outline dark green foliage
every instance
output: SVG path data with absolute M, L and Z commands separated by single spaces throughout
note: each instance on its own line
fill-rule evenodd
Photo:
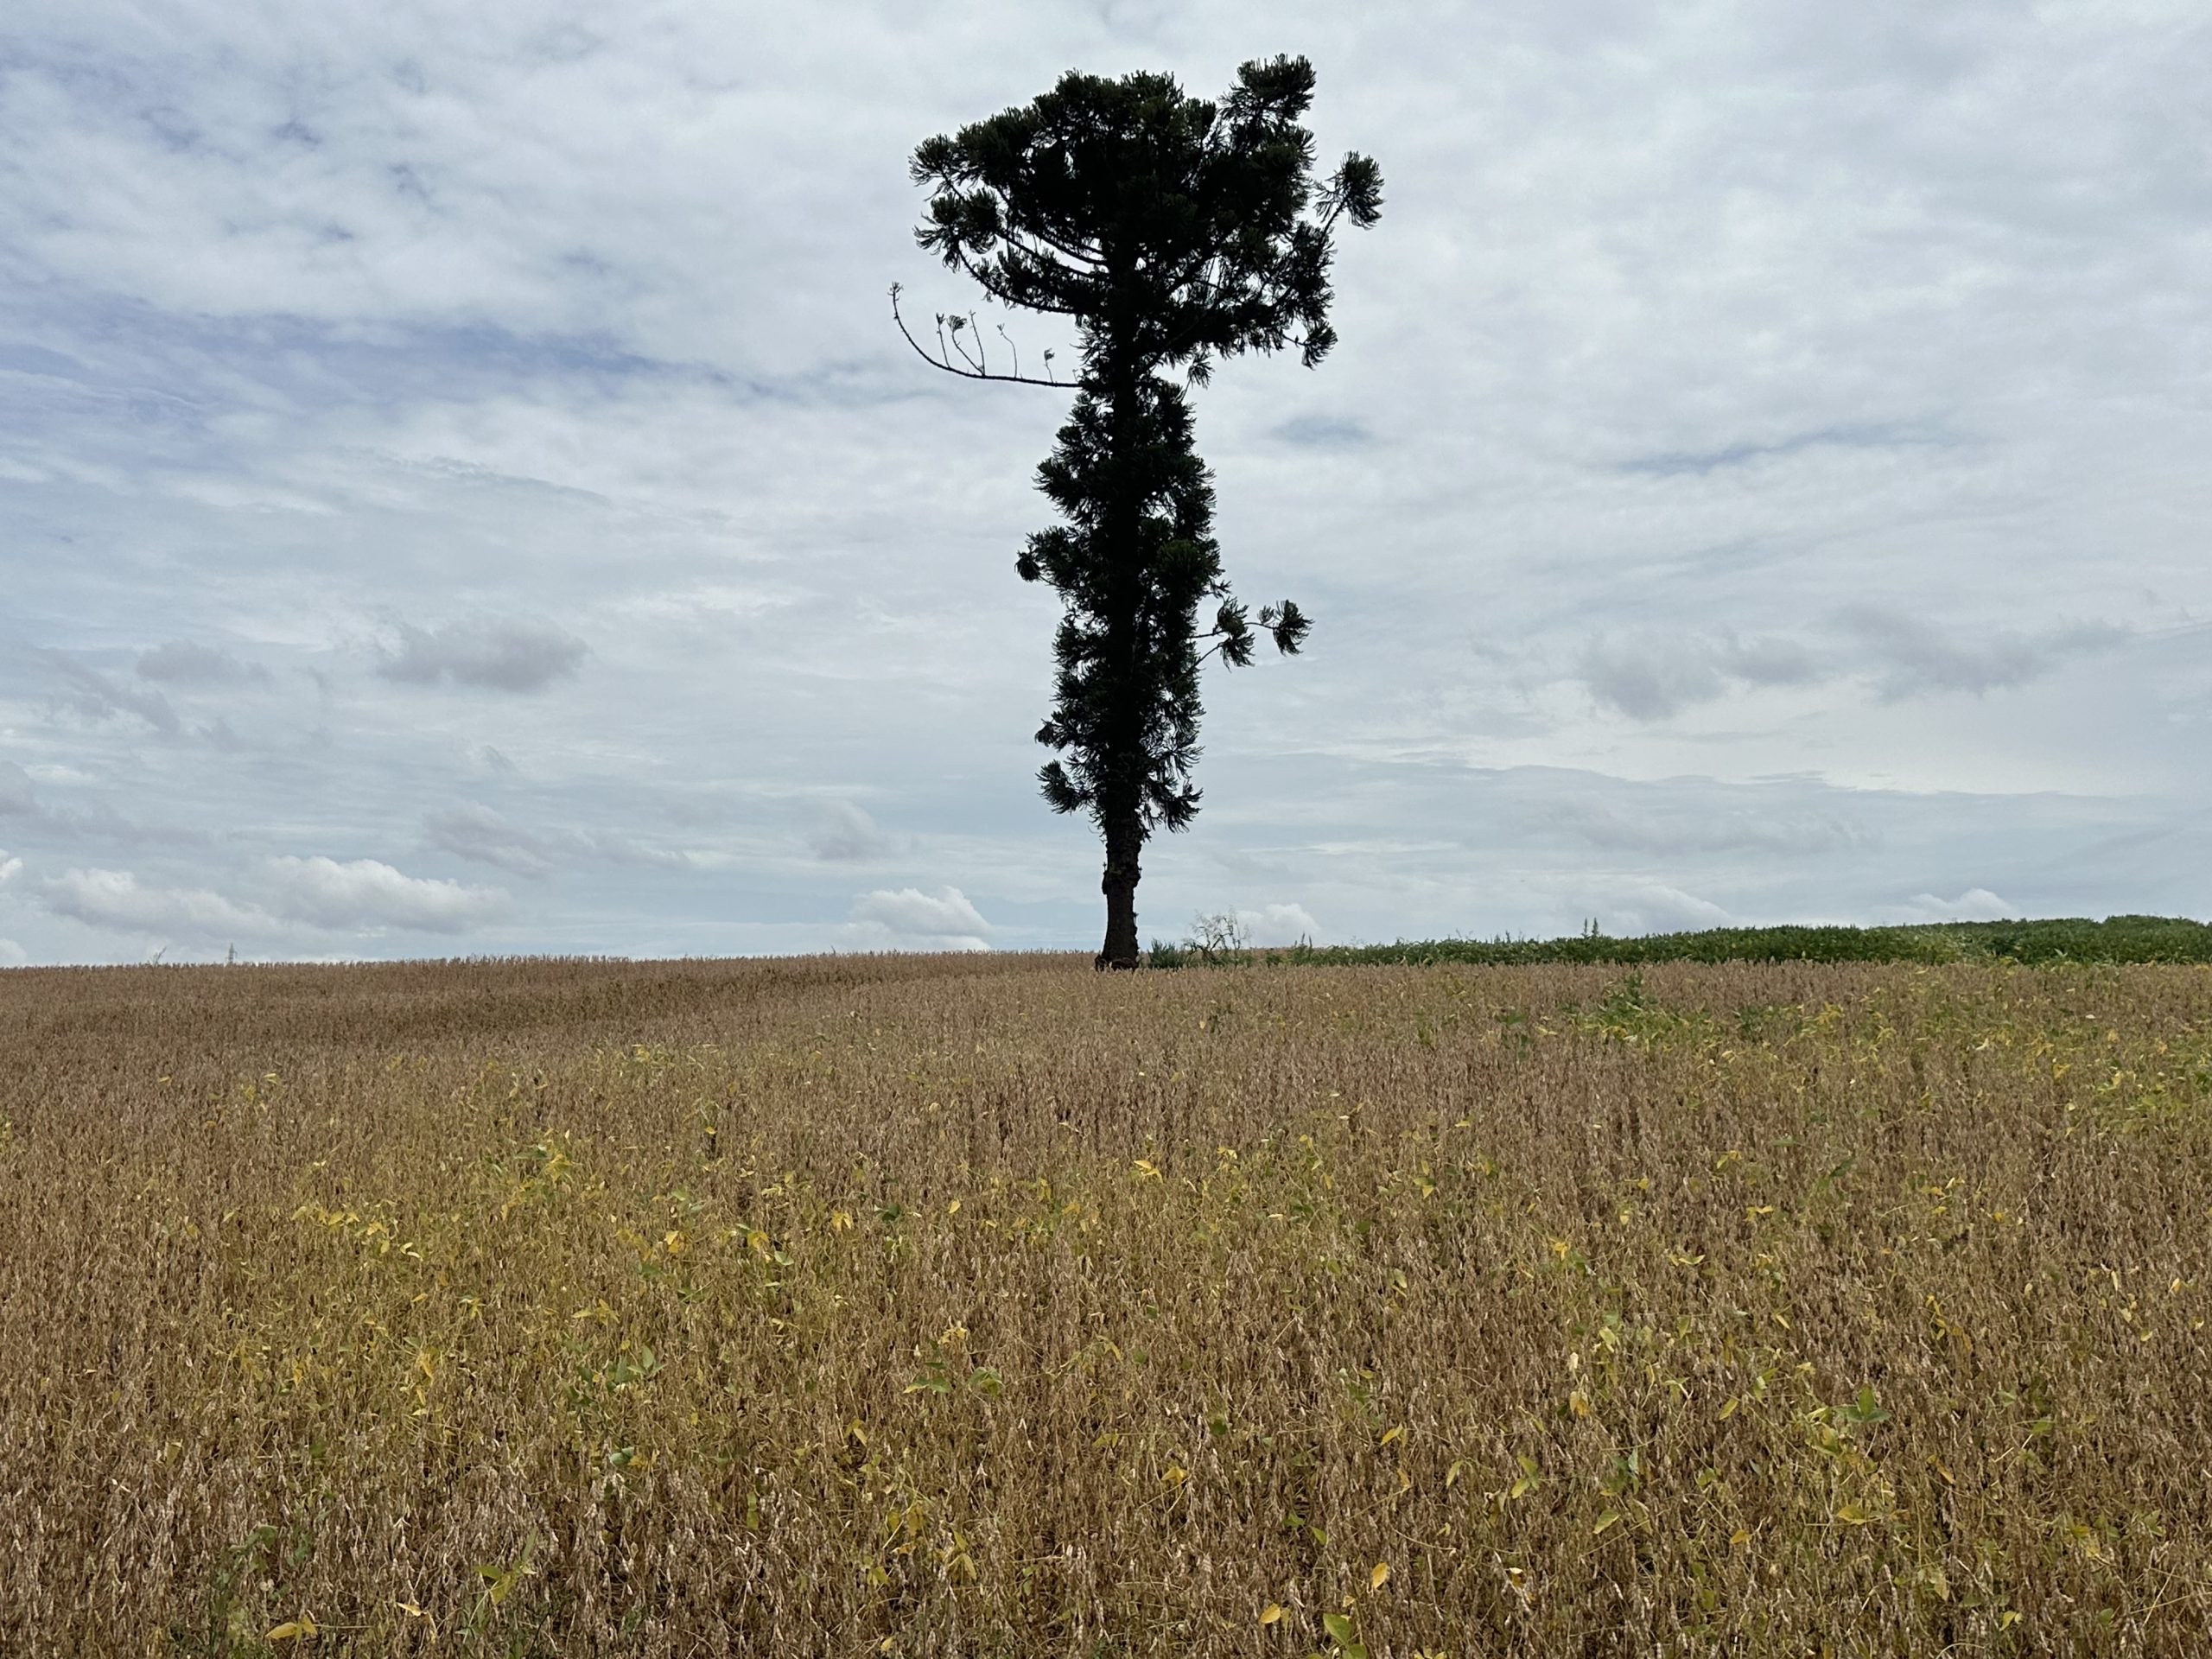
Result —
M 2212 964 L 2212 925 L 2190 919 L 2129 915 L 2097 921 L 2081 918 L 1938 924 L 1887 927 L 1802 926 L 1726 929 L 1617 939 L 1592 932 L 1549 941 L 1446 939 L 1361 946 L 1305 946 L 1243 953 L 1245 963 L 1336 964 L 1458 963 L 1483 965 L 1569 963 L 1634 964 L 1679 961 L 1928 963 L 2008 960 L 2025 964 L 2156 963 Z M 1151 966 L 1195 965 L 1197 953 L 1184 947 L 1155 943 L 1148 957 Z
M 1221 359 L 1296 347 L 1310 367 L 1332 346 L 1329 272 L 1336 222 L 1371 225 L 1379 214 L 1381 177 L 1372 160 L 1351 155 L 1317 190 L 1312 136 L 1300 123 L 1312 101 L 1314 72 L 1302 58 L 1246 63 L 1233 92 L 1217 103 L 1186 97 L 1170 76 L 1138 73 L 1115 79 L 1071 73 L 1037 100 L 919 145 L 912 174 L 932 191 L 918 242 L 1004 304 L 1070 318 L 1082 351 L 1073 410 L 1039 480 L 1064 521 L 1030 537 L 1015 564 L 1023 580 L 1046 582 L 1062 599 L 1053 708 L 1036 734 L 1058 756 L 1039 771 L 1040 789 L 1054 810 L 1090 812 L 1105 840 L 1108 929 L 1102 963 L 1135 964 L 1135 896 L 1141 846 L 1156 829 L 1182 830 L 1197 813 L 1200 669 L 1208 656 L 1247 665 L 1259 631 L 1294 654 L 1310 623 L 1289 601 L 1249 613 L 1226 582 L 1213 532 L 1211 479 L 1195 451 L 1186 387 L 1205 384 Z M 992 372 L 968 320 L 939 317 L 951 340 L 931 362 L 968 378 L 1064 385 L 1048 377 Z

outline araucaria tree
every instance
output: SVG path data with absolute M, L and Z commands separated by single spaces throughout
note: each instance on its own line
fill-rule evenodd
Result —
M 1048 582 L 1063 601 L 1054 705 L 1036 736 L 1058 755 L 1039 773 L 1045 798 L 1058 812 L 1088 811 L 1103 836 L 1107 926 L 1099 966 L 1135 967 L 1140 955 L 1135 903 L 1143 848 L 1155 829 L 1182 830 L 1197 813 L 1200 668 L 1210 656 L 1232 666 L 1249 664 L 1259 631 L 1294 654 L 1310 624 L 1287 600 L 1249 616 L 1225 579 L 1212 529 L 1211 477 L 1194 450 L 1188 395 L 1226 357 L 1295 347 L 1310 367 L 1335 343 L 1327 319 L 1333 231 L 1341 219 L 1364 228 L 1379 216 L 1382 177 L 1372 159 L 1349 154 L 1325 183 L 1313 179 L 1313 139 L 1301 121 L 1312 101 L 1315 73 L 1302 57 L 1245 64 L 1219 103 L 1186 97 L 1171 76 L 1142 73 L 1113 79 L 1071 73 L 1035 101 L 918 145 L 911 172 L 932 192 L 918 240 L 1002 304 L 1068 319 L 1080 345 L 1080 374 L 1024 373 L 1002 327 L 1001 367 L 994 367 L 973 317 L 938 315 L 935 353 L 913 338 L 892 289 L 893 314 L 914 348 L 939 368 L 972 378 L 1072 387 L 1075 405 L 1039 479 L 1064 521 L 1029 537 L 1015 564 L 1023 580 Z

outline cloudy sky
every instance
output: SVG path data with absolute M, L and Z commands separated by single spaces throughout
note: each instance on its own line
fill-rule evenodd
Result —
M 1164 69 L 1212 94 L 1247 57 L 1300 51 L 1317 64 L 1321 154 L 1373 153 L 1387 180 L 1383 221 L 1339 251 L 1337 353 L 1319 369 L 1242 359 L 1197 397 L 1228 568 L 1249 599 L 1295 596 L 1318 620 L 1308 652 L 1212 682 L 1198 824 L 1151 848 L 1139 912 L 1147 938 L 1236 910 L 1264 938 L 1357 938 L 2139 910 L 2212 917 L 2212 26 L 2199 0 L 1776 4 L 278 4 L 270 0 L 12 0 L 0 29 L 0 963 L 194 958 L 1096 945 L 1102 921 L 1093 834 L 1035 796 L 1054 601 L 1013 575 L 1063 395 L 939 377 L 909 355 L 887 315 L 893 280 L 925 311 L 973 300 L 912 245 L 914 143 L 1042 92 L 1064 70 Z

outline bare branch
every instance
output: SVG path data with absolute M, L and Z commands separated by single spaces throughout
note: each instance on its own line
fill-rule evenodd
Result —
M 979 374 L 988 373 L 987 366 L 976 355 L 971 355 L 960 340 L 964 320 L 956 315 L 951 320 L 951 346 L 971 370 Z M 972 325 L 973 313 L 964 321 L 965 325 Z M 940 331 L 941 346 L 944 337 Z
M 1052 378 L 1042 378 L 1023 375 L 987 372 L 957 365 L 946 357 L 932 357 L 913 336 L 900 311 L 899 302 L 901 285 L 894 283 L 889 290 L 895 324 L 913 351 L 922 360 L 944 372 L 964 378 L 983 380 L 1001 381 L 1062 389 L 1073 389 L 1076 383 Z

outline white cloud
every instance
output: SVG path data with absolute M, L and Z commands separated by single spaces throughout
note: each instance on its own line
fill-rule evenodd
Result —
M 1303 906 L 1293 903 L 1274 902 L 1255 908 L 1239 908 L 1234 915 L 1249 944 L 1259 947 L 1290 945 L 1302 942 L 1318 942 L 1324 938 L 1320 927 Z
M 43 884 L 41 900 L 49 912 L 99 928 L 156 937 L 175 936 L 213 941 L 238 936 L 264 938 L 281 931 L 281 923 L 265 909 L 238 902 L 207 889 L 156 887 L 142 884 L 133 873 L 95 868 L 69 869 Z
M 871 891 L 855 899 L 852 912 L 855 920 L 880 931 L 906 949 L 988 950 L 986 936 L 994 931 L 959 888 L 947 886 L 931 895 L 913 887 Z
M 323 856 L 287 856 L 269 860 L 268 873 L 272 907 L 286 918 L 327 930 L 386 927 L 434 932 L 459 932 L 497 917 L 506 909 L 508 897 L 503 890 L 467 886 L 448 880 L 410 877 L 377 860 L 362 859 L 342 862 Z
M 31 779 L 20 764 L 0 759 L 0 817 L 30 815 L 37 810 L 37 800 Z
M 1979 887 L 1967 889 L 1956 898 L 1946 899 L 1928 893 L 1919 893 L 1894 910 L 1887 919 L 1905 923 L 1957 921 L 1992 921 L 2019 918 L 2023 912 L 1994 893 Z
M 23 865 L 20 858 L 9 855 L 3 849 L 0 849 L 0 885 L 4 885 L 22 871 Z
M 16 967 L 27 965 L 30 958 L 25 948 L 14 939 L 0 936 L 0 966 Z
M 1739 925 L 1740 918 L 1717 903 L 1662 880 L 1638 876 L 1604 876 L 1592 879 L 1563 880 L 1555 884 L 1575 913 L 1596 923 L 1600 931 L 1612 937 L 1632 937 Z

